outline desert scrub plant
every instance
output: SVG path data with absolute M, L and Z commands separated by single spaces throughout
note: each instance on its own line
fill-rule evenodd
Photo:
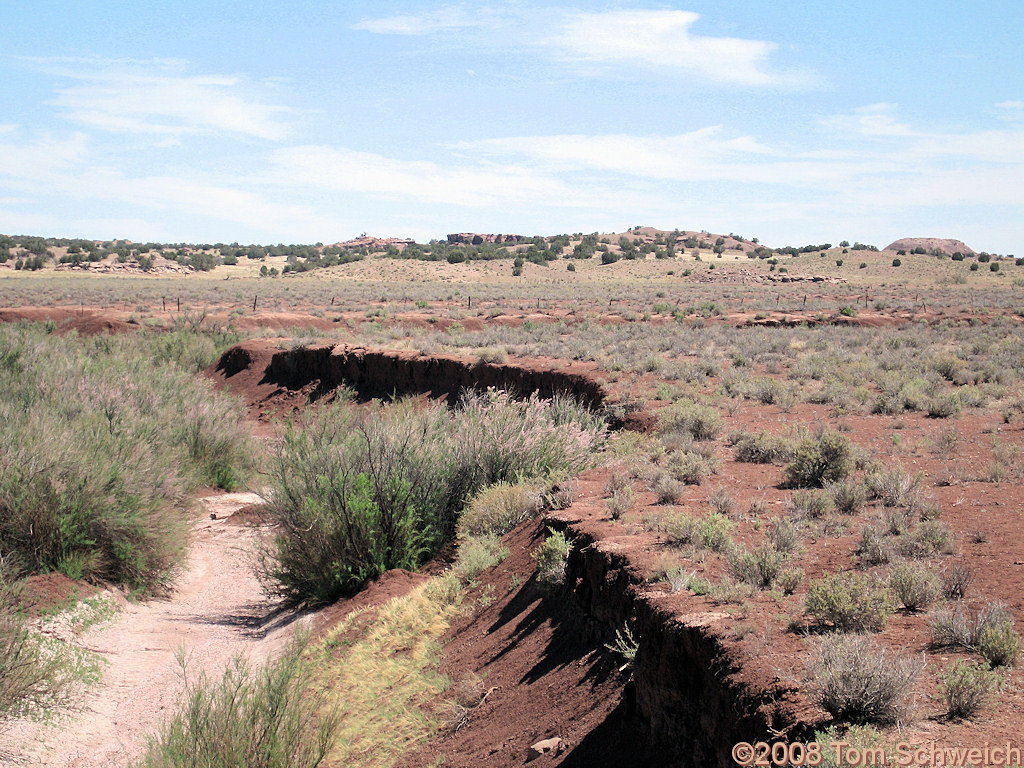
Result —
M 470 536 L 503 535 L 519 524 L 535 516 L 542 507 L 542 486 L 532 483 L 516 483 L 500 482 L 494 485 L 483 488 L 474 496 L 460 516 L 457 528 L 457 535 L 463 539 Z
M 572 547 L 571 543 L 563 533 L 549 529 L 548 534 L 544 542 L 534 551 L 533 556 L 536 566 L 536 582 L 543 590 L 556 590 L 564 584 L 567 560 Z
M 893 610 L 891 594 L 888 589 L 875 578 L 867 574 L 856 572 L 844 572 L 833 575 L 825 574 L 822 578 L 811 580 L 805 606 L 806 612 L 815 619 L 819 626 L 829 626 L 843 632 L 881 631 Z
M 956 563 L 942 574 L 942 588 L 943 596 L 948 600 L 961 600 L 965 598 L 973 580 L 973 571 L 961 563 Z
M 713 440 L 719 435 L 722 429 L 722 418 L 716 410 L 710 407 L 692 403 L 678 402 L 661 410 L 659 417 L 658 430 L 663 433 L 684 432 L 689 434 L 696 440 Z
M 837 720 L 854 723 L 888 725 L 900 722 L 906 714 L 907 703 L 915 681 L 923 667 L 923 659 L 893 652 L 865 635 L 853 634 L 837 634 L 822 639 L 818 646 L 816 658 L 811 667 L 813 700 Z
M 687 451 L 670 453 L 666 461 L 666 470 L 673 479 L 686 485 L 701 485 L 709 475 L 717 473 L 717 463 L 696 452 Z
M 1008 666 L 1014 663 L 1020 651 L 1020 640 L 1015 631 L 1013 616 L 1004 604 L 997 602 L 986 604 L 977 609 L 969 611 L 961 604 L 951 607 L 943 607 L 929 614 L 929 624 L 932 646 L 937 647 L 961 647 L 977 652 L 992 666 Z
M 939 676 L 939 689 L 946 703 L 948 716 L 957 719 L 970 718 L 977 714 L 990 703 L 1002 684 L 1002 679 L 998 672 L 985 665 L 972 664 L 960 659 L 955 662 L 951 667 Z
M 136 764 L 136 768 L 184 768 L 197 765 L 224 766 L 257 766 L 261 768 L 317 768 L 325 758 L 340 724 L 338 716 L 323 706 L 326 694 L 316 692 L 312 684 L 312 673 L 303 654 L 309 640 L 299 637 L 280 658 L 256 669 L 237 656 L 219 680 L 210 680 L 204 673 L 195 678 L 188 675 L 187 658 L 179 658 L 184 670 L 185 689 L 177 712 L 151 742 L 146 755 Z
M 938 577 L 930 566 L 920 562 L 902 561 L 893 565 L 889 571 L 889 585 L 898 602 L 908 611 L 915 612 L 927 609 L 938 599 L 941 593 L 941 586 Z
M 728 561 L 731 575 L 738 580 L 761 590 L 770 590 L 775 583 L 785 561 L 785 557 L 777 550 L 767 545 L 763 545 L 753 551 L 735 550 L 728 554 Z
M 472 536 L 460 542 L 457 558 L 451 569 L 451 573 L 462 585 L 468 585 L 474 582 L 482 572 L 502 562 L 509 554 L 508 549 L 502 545 L 499 537 L 493 534 L 486 534 L 479 536 Z
M 786 473 L 788 483 L 794 487 L 818 487 L 843 480 L 852 472 L 854 465 L 854 451 L 850 440 L 845 436 L 837 432 L 826 430 L 816 436 L 802 439 L 794 449 L 792 462 L 787 466 Z
M 677 513 L 666 518 L 663 523 L 669 544 L 682 545 L 689 545 L 702 549 L 708 549 L 718 552 L 727 551 L 732 545 L 730 534 L 734 526 L 732 522 L 724 516 L 714 513 L 698 518 L 685 513 Z
M 366 411 L 344 402 L 311 414 L 304 429 L 289 428 L 270 463 L 271 489 L 268 511 L 276 526 L 276 537 L 263 549 L 260 572 L 267 589 L 294 603 L 329 603 L 391 567 L 414 568 L 433 555 L 454 535 L 462 502 L 490 484 L 574 475 L 592 462 L 592 452 L 604 437 L 603 426 L 562 421 L 565 411 L 554 417 L 547 404 L 534 398 L 518 402 L 503 392 L 468 395 L 453 412 L 440 407 L 421 408 L 410 402 L 398 402 L 376 411 Z
M 860 512 L 867 499 L 867 489 L 863 483 L 853 478 L 847 478 L 841 481 L 826 483 L 824 487 L 831 498 L 836 510 L 844 515 L 855 515 Z
M 6 468 L 0 475 L 0 550 L 15 554 L 26 571 L 60 571 L 75 579 L 102 579 L 142 590 L 158 587 L 182 556 L 187 538 L 187 516 L 181 507 L 186 491 L 208 484 L 237 485 L 252 466 L 252 447 L 239 402 L 198 379 L 171 360 L 154 367 L 144 338 L 56 338 L 28 325 L 0 328 L 0 349 L 5 350 L 0 368 L 0 450 Z
M 606 500 L 606 508 L 612 520 L 616 521 L 620 519 L 634 506 L 636 499 L 635 491 L 631 485 L 627 485 L 614 491 L 609 499 Z
M 778 464 L 785 463 L 791 459 L 794 447 L 791 441 L 783 437 L 769 434 L 763 430 L 756 433 L 743 433 L 734 444 L 734 456 L 736 461 L 745 463 Z
M 831 496 L 824 492 L 813 490 L 797 490 L 786 502 L 787 515 L 796 520 L 809 520 L 822 518 L 830 513 L 834 507 Z
M 916 510 L 922 502 L 922 492 L 921 488 L 924 478 L 922 472 L 912 475 L 904 472 L 899 466 L 885 470 L 881 469 L 867 473 L 865 480 L 871 498 L 878 500 L 886 507 Z

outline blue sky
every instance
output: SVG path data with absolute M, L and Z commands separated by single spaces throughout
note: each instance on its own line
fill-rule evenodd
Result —
M 0 232 L 170 242 L 335 242 L 363 233 L 429 239 L 457 231 L 540 233 L 619 231 L 635 225 L 733 232 L 776 246 L 848 239 L 883 245 L 900 236 L 957 237 L 979 250 L 1024 254 L 1024 4 L 1018 0 L 703 1 L 664 3 L 277 2 L 5 1 L 0 8 Z

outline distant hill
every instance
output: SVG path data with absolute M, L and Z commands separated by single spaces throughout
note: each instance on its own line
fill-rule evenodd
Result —
M 959 240 L 953 239 L 911 237 L 899 239 L 887 246 L 885 250 L 905 250 L 910 253 L 919 248 L 923 248 L 926 253 L 940 252 L 950 255 L 959 252 L 965 255 L 975 254 L 975 251 Z

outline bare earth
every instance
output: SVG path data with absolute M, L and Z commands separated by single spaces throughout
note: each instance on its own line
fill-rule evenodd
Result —
M 241 654 L 257 665 L 280 649 L 293 634 L 295 614 L 283 611 L 263 594 L 252 570 L 251 553 L 260 530 L 230 521 L 232 513 L 261 500 L 254 494 L 234 492 L 201 499 L 205 514 L 196 524 L 189 557 L 169 599 L 137 604 L 126 603 L 111 619 L 85 630 L 74 641 L 100 655 L 106 662 L 101 682 L 85 690 L 74 710 L 50 725 L 20 720 L 0 736 L 0 765 L 47 766 L 54 768 L 114 768 L 141 756 L 146 740 L 172 712 L 183 685 L 182 671 L 176 657 L 181 650 L 187 655 L 189 676 L 204 672 L 217 678 L 234 656 Z M 56 635 L 71 632 L 58 621 L 48 623 L 48 631 Z

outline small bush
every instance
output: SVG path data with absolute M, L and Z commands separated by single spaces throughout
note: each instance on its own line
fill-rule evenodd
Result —
M 788 482 L 795 487 L 818 487 L 845 479 L 852 472 L 854 465 L 854 449 L 848 438 L 838 432 L 824 431 L 819 436 L 804 439 L 797 446 L 794 452 L 792 463 L 788 466 L 786 471 Z
M 706 458 L 696 452 L 686 451 L 688 452 L 670 454 L 667 464 L 667 469 L 673 478 L 687 485 L 700 485 L 712 472 L 712 465 Z
M 866 482 L 871 497 L 880 501 L 886 507 L 910 509 L 916 509 L 921 502 L 921 485 L 924 479 L 923 474 L 919 473 L 914 475 L 906 474 L 899 466 L 891 469 L 872 472 L 867 475 Z
M 852 478 L 848 478 L 842 481 L 825 484 L 825 489 L 831 497 L 836 510 L 845 515 L 855 515 L 859 513 L 867 499 L 867 491 L 863 483 Z
M 809 490 L 801 490 L 795 492 L 786 503 L 787 511 L 791 517 L 800 520 L 821 518 L 833 510 L 832 498 L 824 492 Z
M 961 563 L 956 563 L 950 570 L 943 574 L 943 584 L 942 588 L 944 598 L 951 600 L 960 600 L 965 598 L 973 578 L 973 571 Z
M 891 567 L 889 575 L 889 585 L 900 604 L 909 611 L 914 612 L 926 609 L 938 599 L 941 590 L 939 580 L 931 567 L 919 562 L 901 562 Z
M 861 538 L 856 551 L 861 563 L 866 566 L 878 565 L 890 562 L 895 554 L 895 547 L 890 539 L 886 536 L 884 531 L 875 526 L 866 526 L 862 531 Z
M 894 724 L 904 718 L 908 699 L 916 679 L 923 667 L 923 659 L 901 655 L 881 646 L 868 637 L 861 635 L 835 635 L 822 640 L 819 646 L 817 658 L 812 667 L 814 701 L 838 720 L 857 723 Z
M 930 418 L 948 418 L 956 415 L 961 412 L 962 406 L 960 398 L 956 393 L 947 393 L 931 398 L 928 402 L 927 411 Z
M 665 521 L 664 526 L 670 543 L 681 545 L 690 545 L 715 551 L 722 551 L 727 549 L 732 545 L 730 534 L 733 528 L 733 523 L 727 518 L 721 515 L 713 513 L 701 518 L 697 518 L 684 513 L 676 515 Z
M 632 486 L 628 486 L 615 490 L 610 498 L 606 502 L 606 507 L 612 520 L 618 520 L 634 506 L 636 497 Z
M 940 554 L 949 554 L 953 552 L 954 548 L 952 539 L 953 535 L 951 530 L 941 522 L 933 519 L 922 522 L 913 529 L 909 534 L 900 540 L 899 550 L 905 557 L 925 558 Z
M 540 511 L 542 504 L 542 495 L 538 486 L 526 483 L 512 485 L 505 481 L 483 489 L 475 496 L 461 515 L 458 526 L 458 534 L 460 538 L 466 538 L 470 536 L 503 535 L 519 524 L 533 517 Z
M 959 719 L 972 717 L 988 704 L 1001 685 L 1001 679 L 998 673 L 986 666 L 967 663 L 963 660 L 959 660 L 939 677 L 940 690 L 947 703 L 947 712 L 950 717 Z
M 791 441 L 779 436 L 775 436 L 763 431 L 752 434 L 748 433 L 743 434 L 735 444 L 734 453 L 736 461 L 745 463 L 778 464 L 789 461 L 792 457 L 794 447 Z
M 794 553 L 799 548 L 800 537 L 798 525 L 788 518 L 776 518 L 768 529 L 766 536 L 768 543 L 778 552 L 786 555 Z
M 659 419 L 659 432 L 666 433 L 677 431 L 686 431 L 696 440 L 702 441 L 715 439 L 720 433 L 722 429 L 722 417 L 715 409 L 705 406 L 681 402 L 667 407 L 661 411 Z
M 830 625 L 839 631 L 881 631 L 892 611 L 892 597 L 888 590 L 874 578 L 866 574 L 853 572 L 834 574 L 810 581 L 805 610 L 821 625 Z
M 793 594 L 799 587 L 803 580 L 805 575 L 803 569 L 799 568 L 783 568 L 778 573 L 776 579 L 776 585 L 787 595 Z
M 731 573 L 737 580 L 763 590 L 770 589 L 775 583 L 785 559 L 783 555 L 769 546 L 762 546 L 752 552 L 738 551 L 730 553 L 728 560 Z
M 536 564 L 536 578 L 538 585 L 545 589 L 557 589 L 564 584 L 566 564 L 571 548 L 571 543 L 562 532 L 557 532 L 549 529 L 549 535 L 533 554 L 533 558 Z
M 486 570 L 502 562 L 508 554 L 508 549 L 502 546 L 500 538 L 495 535 L 473 536 L 462 541 L 459 546 L 457 558 L 451 569 L 452 574 L 462 585 L 467 585 L 473 582 Z

